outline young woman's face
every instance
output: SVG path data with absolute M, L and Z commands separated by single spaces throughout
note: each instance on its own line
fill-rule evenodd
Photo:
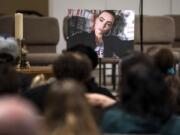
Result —
M 102 35 L 108 31 L 112 28 L 114 22 L 114 18 L 110 13 L 106 12 L 102 12 L 96 19 L 95 21 L 94 30 L 96 34 L 98 34 Z

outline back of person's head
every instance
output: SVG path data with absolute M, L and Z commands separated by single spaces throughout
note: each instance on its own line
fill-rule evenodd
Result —
M 84 54 L 88 56 L 88 57 L 91 61 L 92 65 L 92 68 L 95 69 L 98 63 L 98 58 L 97 53 L 94 51 L 95 50 L 90 47 L 86 45 L 82 44 L 78 44 L 74 46 L 70 48 L 69 48 L 64 52 L 79 52 Z
M 153 47 L 154 48 L 150 48 L 147 53 L 149 55 L 153 57 L 155 64 L 164 75 L 174 75 L 175 73 L 175 58 L 171 50 L 167 48 L 163 48 Z
M 18 63 L 17 62 L 19 57 L 19 49 L 18 45 L 16 41 L 13 37 L 9 37 L 5 38 L 4 37 L 0 37 L 0 63 L 10 63 L 14 65 Z
M 84 95 L 85 88 L 82 84 L 76 81 L 72 80 L 63 80 L 61 81 L 57 81 L 50 87 L 50 91 L 47 94 L 47 103 L 45 111 L 46 120 L 48 128 L 50 128 L 50 132 L 52 132 L 56 135 L 65 135 L 63 134 L 70 135 L 70 134 L 77 135 L 85 135 L 83 134 L 91 135 L 95 135 L 98 133 L 96 125 L 94 120 L 90 111 L 89 104 L 88 104 Z
M 67 52 L 68 53 L 61 54 L 54 63 L 53 65 L 53 69 L 55 77 L 59 80 L 68 79 L 68 78 L 77 80 L 78 81 L 83 82 L 87 81 L 90 77 L 91 76 L 92 66 L 90 61 L 87 56 L 81 53 L 77 53 Z
M 148 53 L 148 55 L 152 56 L 153 60 L 154 60 L 155 64 L 160 71 L 164 74 L 165 80 L 171 92 L 169 95 L 169 99 L 171 99 L 171 103 L 175 110 L 175 111 L 179 113 L 180 111 L 179 107 L 180 105 L 180 79 L 178 75 L 176 73 L 175 58 L 173 53 L 170 49 L 166 48 L 162 48 L 154 47 L 155 48 L 150 48 L 147 53 Z
M 18 94 L 20 89 L 20 82 L 19 77 L 14 67 L 15 66 L 10 65 L 12 64 L 6 63 L 1 63 L 0 66 L 0 95 L 9 94 Z
M 138 63 L 139 63 L 143 62 L 152 66 L 153 61 L 148 57 L 146 55 L 139 53 L 141 52 L 133 51 L 128 51 L 126 54 L 126 56 L 122 58 L 121 62 L 120 71 L 122 74 L 120 75 L 126 75 L 127 71 L 128 73 L 129 68 L 130 68 L 134 65 Z M 145 60 L 148 59 L 148 61 Z
M 122 61 L 121 66 L 121 81 L 120 85 L 121 89 L 120 95 L 121 105 L 125 110 L 129 112 L 140 116 L 148 120 L 158 120 L 155 122 L 164 122 L 169 116 L 171 112 L 170 107 L 168 103 L 169 90 L 166 84 L 163 76 L 160 72 L 154 65 L 152 59 L 143 54 L 137 54 L 137 53 L 130 56 L 129 56 Z
M 28 102 L 18 97 L 1 97 L 0 100 L 0 135 L 39 135 L 40 129 L 40 124 L 38 120 L 36 109 Z

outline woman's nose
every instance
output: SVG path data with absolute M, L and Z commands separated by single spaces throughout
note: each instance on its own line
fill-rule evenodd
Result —
M 102 23 L 102 27 L 103 29 L 107 26 L 106 25 L 105 23 Z

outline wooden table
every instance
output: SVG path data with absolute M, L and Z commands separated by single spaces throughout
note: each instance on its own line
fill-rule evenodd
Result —
M 99 71 L 100 69 L 99 76 L 99 83 L 100 87 L 102 84 L 101 75 L 101 70 L 103 74 L 102 73 L 103 79 L 103 85 L 106 85 L 106 64 L 112 64 L 112 80 L 113 90 L 117 89 L 116 88 L 116 66 L 119 62 L 120 59 L 116 58 L 100 58 L 98 62 L 99 66 Z M 53 76 L 52 66 L 32 66 L 29 68 L 16 68 L 16 71 L 19 72 L 29 74 L 33 76 L 35 76 L 39 74 L 44 74 L 47 80 L 48 78 Z
M 44 74 L 46 78 L 47 77 L 48 78 L 53 76 L 52 66 L 32 66 L 29 68 L 16 68 L 16 71 L 19 72 L 29 74 L 33 76 L 40 74 Z

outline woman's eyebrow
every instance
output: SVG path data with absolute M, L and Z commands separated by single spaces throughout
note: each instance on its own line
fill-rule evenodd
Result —
M 100 16 L 99 18 L 104 20 L 106 19 Z
M 104 17 L 98 17 L 101 19 L 106 20 Z M 108 23 L 112 23 L 112 21 L 107 21 Z

